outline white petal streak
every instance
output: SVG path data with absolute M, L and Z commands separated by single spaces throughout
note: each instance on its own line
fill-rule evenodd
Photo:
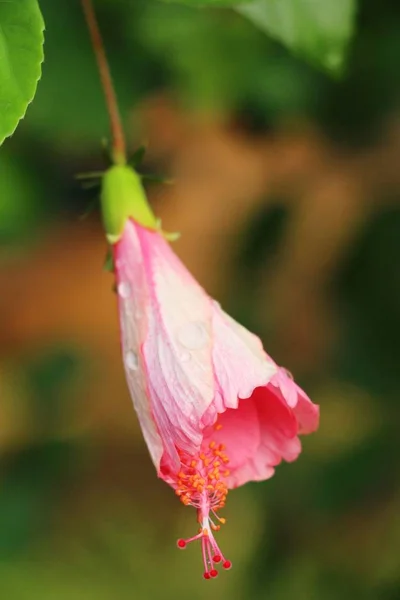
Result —
M 150 307 L 148 313 L 148 326 L 143 351 L 148 372 L 151 373 L 151 398 L 154 412 L 168 437 L 180 448 L 193 452 L 194 446 L 199 446 L 201 442 L 199 423 L 202 416 L 212 401 L 214 393 L 214 383 L 211 356 L 212 337 L 211 324 L 211 303 L 209 297 L 192 277 L 164 240 L 158 235 L 142 229 L 139 234 L 144 255 L 146 275 L 150 297 Z
M 117 286 L 120 321 L 122 349 L 127 382 L 134 406 L 147 444 L 153 461 L 158 470 L 163 451 L 162 441 L 158 433 L 146 391 L 146 384 L 145 367 L 141 350 L 141 346 L 145 336 L 146 328 L 148 296 L 144 276 L 141 250 L 134 226 L 128 223 L 124 235 L 117 248 L 115 259 L 115 265 L 118 285 Z
M 263 350 L 261 342 L 257 337 L 231 318 L 215 303 L 213 313 L 213 328 L 214 336 L 213 359 L 215 372 L 220 387 L 223 392 L 225 408 L 237 408 L 239 398 L 249 398 L 256 387 L 267 385 L 277 370 L 276 365 Z

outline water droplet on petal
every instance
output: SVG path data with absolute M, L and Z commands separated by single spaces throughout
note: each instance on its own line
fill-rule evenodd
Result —
M 207 342 L 209 338 L 209 335 L 203 322 L 197 322 L 192 322 L 185 325 L 179 330 L 178 337 L 179 340 L 182 345 L 189 349 L 194 350 L 202 348 Z
M 129 350 L 126 354 L 125 358 L 126 366 L 131 370 L 137 370 L 138 366 L 138 357 L 136 353 L 131 350 Z
M 120 296 L 125 299 L 129 297 L 131 294 L 131 286 L 129 282 L 122 282 L 118 284 L 118 288 L 117 289 Z

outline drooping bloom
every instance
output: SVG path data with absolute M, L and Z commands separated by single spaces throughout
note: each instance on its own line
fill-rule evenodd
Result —
M 175 254 L 155 222 L 149 226 L 148 214 L 131 207 L 116 235 L 111 231 L 118 300 L 123 356 L 128 385 L 148 449 L 159 476 L 169 484 L 183 503 L 196 508 L 199 530 L 192 538 L 177 540 L 178 547 L 183 548 L 192 541 L 200 540 L 206 580 L 217 575 L 217 563 L 228 569 L 232 565 L 218 547 L 214 534 L 225 520 L 218 513 L 224 507 L 228 490 L 252 481 L 269 479 L 281 460 L 292 461 L 298 457 L 301 447 L 298 435 L 310 433 L 318 427 L 319 410 L 291 378 L 286 370 L 279 367 L 265 352 L 259 339 L 228 316 L 216 302 L 202 289 Z

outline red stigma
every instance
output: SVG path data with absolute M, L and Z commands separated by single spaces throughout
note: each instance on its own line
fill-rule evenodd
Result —
M 216 578 L 218 575 L 218 571 L 216 569 L 212 569 L 210 572 L 210 576 L 213 578 Z
M 187 545 L 185 540 L 183 539 L 179 539 L 178 538 L 177 543 L 178 548 L 183 549 L 187 546 L 185 545 Z
M 224 569 L 228 570 L 231 569 L 232 565 L 231 561 L 229 560 L 225 560 L 222 565 Z
M 217 563 L 221 561 L 222 559 L 223 558 L 219 555 L 215 555 L 214 557 L 213 555 L 213 562 Z
M 205 572 L 203 575 L 204 579 L 208 580 L 211 577 L 209 572 Z

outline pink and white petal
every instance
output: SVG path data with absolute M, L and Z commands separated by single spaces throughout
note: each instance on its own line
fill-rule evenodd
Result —
M 203 290 L 192 277 L 172 251 L 167 242 L 156 232 L 138 228 L 138 233 L 142 250 L 149 293 L 149 305 L 146 338 L 142 348 L 147 370 L 152 375 L 149 390 L 152 405 L 162 438 L 170 440 L 170 452 L 173 444 L 190 453 L 194 453 L 200 446 L 202 437 L 200 424 L 202 416 L 214 398 L 214 379 L 211 358 L 212 337 L 211 326 L 211 305 L 210 300 Z M 172 460 L 177 464 L 177 456 L 175 452 Z
M 146 334 L 146 308 L 148 301 L 147 286 L 144 278 L 141 248 L 135 227 L 128 221 L 121 240 L 114 246 L 114 257 L 117 286 L 122 349 L 127 382 L 134 406 L 152 459 L 158 470 L 163 451 L 163 444 L 157 429 L 149 402 L 146 386 L 146 371 L 141 350 L 141 344 Z
M 275 364 L 262 349 L 262 345 L 260 340 L 224 313 L 218 305 L 214 302 L 212 317 L 212 325 L 214 342 L 212 351 L 212 355 L 215 377 L 218 382 L 225 408 L 236 408 L 238 404 L 238 398 L 249 398 L 257 387 L 266 385 L 278 370 Z
M 236 334 L 248 348 L 252 352 L 255 357 L 262 361 L 266 360 L 274 364 L 274 362 L 267 354 L 263 348 L 260 338 L 251 332 L 235 320 L 220 307 L 219 302 L 213 301 L 213 309 L 222 316 L 225 322 L 230 329 L 236 333 Z
M 319 406 L 314 404 L 301 388 L 293 382 L 296 389 L 297 399 L 297 403 L 292 409 L 294 415 L 298 424 L 299 434 L 308 434 L 318 429 L 319 423 Z M 287 401 L 282 391 L 282 387 L 277 387 L 271 383 L 268 386 L 271 391 L 286 404 Z
M 299 425 L 299 434 L 309 434 L 317 430 L 319 426 L 320 409 L 318 405 L 314 404 L 306 394 L 298 386 L 298 402 L 294 410 L 295 415 Z
M 293 408 L 297 404 L 298 398 L 298 387 L 293 380 L 287 373 L 285 369 L 279 366 L 277 374 L 271 379 L 271 384 L 280 389 L 282 395 L 289 407 Z
M 230 460 L 228 467 L 230 474 L 227 479 L 229 487 L 237 487 L 249 481 L 258 481 L 267 479 L 274 474 L 274 467 L 280 463 L 282 459 L 289 461 L 295 460 L 302 449 L 297 436 L 297 422 L 292 412 L 280 398 L 267 387 L 260 387 L 255 389 L 250 398 L 240 399 L 237 409 L 228 409 L 219 416 L 218 422 L 222 427 L 217 430 L 212 426 L 205 430 L 204 444 L 208 444 L 212 440 L 225 445 L 226 452 Z

